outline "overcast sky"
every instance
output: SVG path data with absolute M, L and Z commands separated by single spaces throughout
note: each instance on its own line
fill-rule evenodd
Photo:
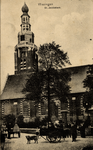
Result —
M 41 44 L 50 42 L 54 41 L 61 46 L 61 49 L 68 53 L 69 58 L 72 65 L 73 66 L 77 66 L 89 64 L 93 63 L 92 57 L 93 59 L 93 0 L 25 0 L 26 3 L 29 8 L 29 11 L 31 27 L 32 32 L 34 32 L 35 36 L 35 43 L 38 47 Z M 8 74 L 14 74 L 14 48 L 18 41 L 17 36 L 21 28 L 20 27 L 21 21 L 20 17 L 22 13 L 21 9 L 24 4 L 24 0 L 1 0 L 1 88 L 2 90 L 6 81 L 7 75 Z M 48 7 L 47 4 L 52 4 Z M 49 7 L 53 7 L 51 8 L 49 10 Z M 54 7 L 58 7 L 59 8 L 54 8 Z

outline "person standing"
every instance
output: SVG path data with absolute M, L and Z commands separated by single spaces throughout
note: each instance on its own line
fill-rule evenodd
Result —
M 63 121 L 63 138 L 65 142 L 66 134 L 65 127 L 65 123 Z
M 82 138 L 85 138 L 85 125 L 86 124 L 82 123 L 80 129 L 80 133 Z
M 36 132 L 37 140 L 38 140 L 40 134 L 40 130 L 37 126 Z
M 1 127 L 1 135 L 0 136 L 1 140 L 0 138 L 1 145 L 1 149 L 4 150 L 5 142 L 5 135 L 3 129 Z
M 72 123 L 71 126 L 71 132 L 72 138 L 72 142 L 75 141 L 76 141 L 77 135 L 77 127 L 75 123 Z

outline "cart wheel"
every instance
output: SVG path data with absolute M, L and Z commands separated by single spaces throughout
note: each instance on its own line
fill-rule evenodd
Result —
M 49 136 L 46 136 L 46 138 L 50 143 L 51 141 L 51 140 Z
M 46 136 L 46 139 L 50 142 L 55 142 L 57 140 L 53 137 L 51 136 Z
M 57 141 L 56 140 L 56 138 L 54 137 L 50 137 L 50 141 L 53 142 Z
M 61 140 L 61 136 L 57 136 L 56 141 L 56 142 L 60 142 Z

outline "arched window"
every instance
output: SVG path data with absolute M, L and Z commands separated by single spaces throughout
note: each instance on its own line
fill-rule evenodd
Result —
M 24 101 L 23 104 L 23 115 L 25 116 L 29 116 L 29 103 L 26 101 Z
M 12 108 L 10 103 L 9 102 L 9 101 L 5 103 L 4 106 L 4 115 L 5 115 L 13 113 L 10 111 L 12 111 L 11 108 Z
M 22 20 L 22 22 L 25 22 L 25 17 L 23 17 Z

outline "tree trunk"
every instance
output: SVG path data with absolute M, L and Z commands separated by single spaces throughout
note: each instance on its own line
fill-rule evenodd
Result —
M 48 128 L 49 126 L 49 122 L 51 121 L 50 114 L 50 84 L 49 86 L 50 82 L 49 70 L 48 73 Z

